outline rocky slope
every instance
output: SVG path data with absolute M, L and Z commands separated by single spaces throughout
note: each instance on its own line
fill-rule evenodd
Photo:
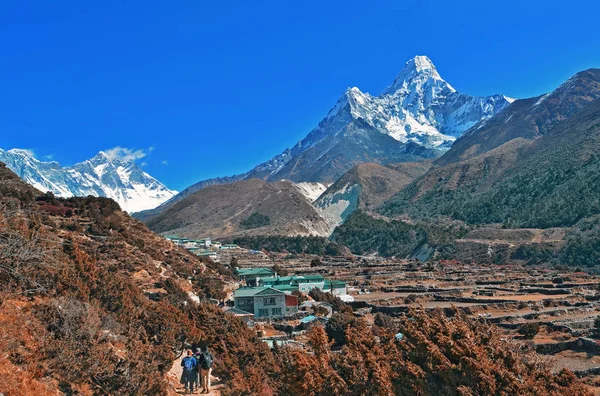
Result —
M 330 232 L 329 226 L 295 184 L 289 181 L 282 181 L 270 183 L 257 179 L 250 179 L 227 184 L 209 186 L 191 195 L 176 203 L 159 215 L 146 222 L 152 230 L 161 233 L 168 233 L 191 238 L 213 237 L 218 238 L 246 235 L 312 235 L 327 236 Z M 242 225 L 244 221 L 254 214 L 268 217 L 268 224 L 258 223 L 256 227 Z
M 29 151 L 16 149 L 4 151 L 0 148 L 0 159 L 21 178 L 41 191 L 50 191 L 60 197 L 85 196 L 89 195 L 112 198 L 126 211 L 133 212 L 153 208 L 173 197 L 178 192 L 170 190 L 157 180 L 145 172 L 132 161 L 110 158 L 103 152 L 98 153 L 95 157 L 69 167 L 62 167 L 56 162 L 45 162 L 37 160 Z
M 547 94 L 532 98 L 515 101 L 511 106 L 501 113 L 469 130 L 455 142 L 451 149 L 436 161 L 436 165 L 443 165 L 471 158 L 500 146 L 513 139 L 518 138 L 533 139 L 544 135 L 556 125 L 578 113 L 584 106 L 600 96 L 600 69 L 590 69 L 576 74 L 555 90 Z
M 347 172 L 322 194 L 315 203 L 316 207 L 320 209 L 322 215 L 333 228 L 341 223 L 353 212 L 357 209 L 366 210 L 375 210 L 381 204 L 417 177 L 427 172 L 431 165 L 430 161 L 409 163 L 402 163 L 385 166 L 373 163 L 366 163 L 358 165 Z

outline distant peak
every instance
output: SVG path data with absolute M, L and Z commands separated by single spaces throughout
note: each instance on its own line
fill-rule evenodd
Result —
M 405 69 L 410 69 L 418 72 L 437 71 L 434 65 L 432 62 L 427 56 L 419 55 L 407 61 L 405 65 Z
M 95 156 L 90 159 L 91 160 L 101 161 L 106 162 L 104 161 L 109 161 L 112 159 L 103 151 L 99 151 Z
M 34 153 L 30 150 L 24 149 L 14 148 L 7 151 L 14 154 L 18 154 L 33 158 L 34 158 Z
M 415 77 L 421 75 L 441 80 L 441 77 L 432 61 L 426 56 L 416 56 L 406 62 L 405 66 L 396 78 L 396 80 L 401 79 L 401 81 L 407 80 Z
M 384 94 L 392 93 L 405 85 L 409 85 L 412 81 L 419 81 L 422 83 L 428 80 L 435 80 L 445 82 L 440 75 L 432 61 L 426 56 L 422 55 L 418 55 L 406 62 L 404 67 L 396 77 L 392 85 L 385 90 Z M 455 90 L 447 83 L 445 84 L 453 91 Z

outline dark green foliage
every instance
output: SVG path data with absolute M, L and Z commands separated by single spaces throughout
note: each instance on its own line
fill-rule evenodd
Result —
M 567 235 L 567 243 L 559 257 L 559 263 L 575 266 L 584 266 L 588 267 L 600 265 L 600 216 L 596 216 L 579 223 L 577 227 Z
M 574 225 L 580 220 L 600 213 L 600 155 L 598 143 L 600 139 L 600 101 L 594 101 L 578 115 L 560 124 L 545 136 L 522 150 L 515 162 L 504 169 L 499 166 L 471 176 L 470 172 L 461 173 L 453 168 L 448 168 L 448 176 L 440 178 L 432 188 L 427 188 L 422 184 L 423 178 L 416 180 L 387 202 L 381 212 L 391 216 L 404 213 L 416 218 L 447 216 L 473 224 L 500 223 L 509 228 L 531 227 L 535 228 L 566 227 Z M 505 160 L 500 153 L 494 158 L 481 161 L 483 167 Z M 457 185 L 455 178 L 465 176 Z M 488 179 L 489 174 L 499 179 Z M 465 163 L 467 169 L 471 164 Z
M 529 339 L 533 339 L 540 329 L 540 325 L 537 323 L 528 323 L 524 325 L 517 331 L 521 334 L 526 338 Z
M 333 314 L 326 327 L 326 332 L 330 340 L 334 341 L 337 345 L 341 346 L 345 344 L 345 334 L 348 327 L 353 325 L 357 320 L 353 314 L 344 312 Z
M 273 272 L 280 276 L 287 276 L 289 275 L 289 271 L 286 269 L 277 264 L 276 264 L 271 267 Z
M 412 189 L 403 190 L 383 210 L 384 214 L 393 215 L 407 213 L 417 218 L 435 215 L 447 216 L 473 224 L 502 223 L 509 228 L 528 227 L 541 228 L 571 226 L 584 217 L 600 213 L 600 163 L 595 160 L 579 170 L 557 167 L 527 172 L 504 181 L 488 191 L 478 192 L 475 185 L 458 190 L 450 190 L 441 185 L 425 194 L 416 202 L 412 202 Z
M 257 228 L 265 226 L 270 225 L 270 220 L 269 216 L 261 214 L 257 212 L 251 213 L 251 215 L 240 222 L 240 226 L 245 229 L 250 229 Z
M 360 211 L 356 211 L 340 226 L 336 228 L 331 238 L 335 242 L 348 246 L 353 253 L 361 255 L 377 252 L 382 256 L 388 257 L 395 256 L 404 257 L 408 255 L 417 247 L 421 244 L 426 241 L 426 233 L 421 227 L 415 226 L 398 220 L 388 221 L 374 218 Z
M 555 250 L 549 247 L 545 247 L 538 244 L 533 244 L 531 245 L 522 245 L 517 248 L 512 254 L 510 258 L 516 260 L 523 260 L 530 264 L 546 263 L 552 261 L 556 254 Z
M 342 255 L 345 251 L 339 244 L 331 242 L 323 237 L 312 236 L 308 237 L 268 236 L 245 236 L 234 239 L 234 243 L 242 247 L 255 250 L 266 250 L 272 252 L 287 252 L 298 254 L 331 255 L 333 256 Z

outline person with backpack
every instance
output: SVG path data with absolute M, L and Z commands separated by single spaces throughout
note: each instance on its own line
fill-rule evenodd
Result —
M 196 359 L 197 365 L 196 372 L 197 370 L 196 379 L 196 385 L 197 389 L 200 389 L 201 385 L 200 371 L 201 363 L 201 358 L 202 352 L 201 348 L 196 348 L 195 351 L 194 358 Z
M 208 346 L 205 346 L 199 358 L 200 378 L 200 382 L 203 388 L 202 393 L 210 393 L 210 377 L 212 369 L 213 363 L 213 356 L 209 351 Z
M 197 362 L 193 354 L 192 350 L 187 350 L 187 356 L 182 359 L 181 364 L 183 370 L 181 380 L 185 387 L 185 393 L 194 393 L 194 385 L 197 380 L 197 366 L 198 368 Z

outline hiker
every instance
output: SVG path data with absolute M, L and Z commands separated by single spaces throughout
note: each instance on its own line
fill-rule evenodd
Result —
M 210 377 L 212 369 L 213 363 L 213 356 L 209 351 L 208 346 L 205 346 L 200 356 L 199 363 L 200 378 L 200 382 L 203 388 L 202 393 L 210 393 Z
M 197 363 L 196 372 L 196 385 L 197 389 L 200 389 L 201 385 L 200 368 L 201 366 L 202 352 L 201 348 L 196 348 L 195 350 L 194 359 L 195 357 Z
M 187 356 L 182 359 L 181 364 L 183 368 L 181 379 L 181 383 L 183 383 L 185 387 L 185 393 L 194 393 L 194 385 L 197 380 L 197 367 L 198 367 L 196 359 L 194 358 L 192 350 L 187 350 Z

